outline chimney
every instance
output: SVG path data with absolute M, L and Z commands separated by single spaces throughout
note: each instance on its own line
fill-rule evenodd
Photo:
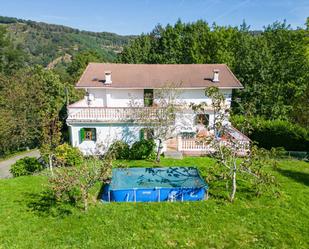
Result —
M 214 69 L 213 72 L 213 77 L 212 81 L 215 82 L 219 82 L 219 71 L 221 70 L 217 69 Z
M 112 71 L 105 71 L 105 77 L 104 84 L 111 84 L 112 83 L 111 72 Z

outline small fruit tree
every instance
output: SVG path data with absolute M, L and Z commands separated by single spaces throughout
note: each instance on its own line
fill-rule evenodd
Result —
M 229 117 L 229 109 L 225 100 L 224 96 L 217 87 L 210 87 L 205 90 L 205 94 L 211 99 L 211 104 L 214 114 L 214 135 L 203 138 L 204 142 L 208 143 L 214 150 L 213 156 L 216 160 L 217 164 L 219 165 L 221 177 L 231 182 L 230 197 L 230 202 L 234 201 L 237 188 L 237 174 L 243 174 L 247 175 L 242 179 L 247 179 L 254 182 L 257 188 L 261 194 L 261 187 L 271 185 L 275 179 L 264 170 L 264 166 L 268 163 L 266 153 L 264 150 L 260 150 L 255 146 L 245 146 L 242 140 L 233 137 L 230 132 L 231 128 L 232 128 L 228 121 Z M 207 103 L 202 103 L 197 105 L 191 105 L 192 109 L 200 112 L 207 109 Z
M 69 167 L 64 167 L 56 168 L 53 175 L 51 175 L 49 179 L 50 187 L 56 198 L 56 199 L 64 201 L 74 201 L 75 203 L 82 202 L 84 210 L 87 211 L 91 189 L 98 182 L 102 184 L 109 182 L 111 177 L 112 163 L 111 159 L 109 158 L 100 159 L 96 157 L 93 157 L 86 160 L 80 165 Z

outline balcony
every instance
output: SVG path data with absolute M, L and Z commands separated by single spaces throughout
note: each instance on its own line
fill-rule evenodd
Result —
M 75 123 L 82 122 L 91 123 L 100 122 L 111 123 L 115 122 L 119 123 L 126 122 L 134 122 L 140 120 L 154 120 L 164 114 L 164 109 L 160 108 L 148 107 L 133 107 L 135 108 L 129 107 L 68 107 L 68 114 L 67 123 Z
M 187 138 L 183 138 L 180 136 L 178 136 L 177 146 L 177 150 L 183 152 L 184 154 L 188 153 L 190 155 L 194 154 L 198 155 L 203 154 L 210 154 L 215 152 L 216 148 L 212 144 L 210 139 L 207 143 L 207 139 Z M 230 126 L 225 130 L 230 139 L 228 141 L 225 137 L 218 138 L 221 145 L 229 147 L 236 151 L 239 156 L 247 155 L 250 151 L 250 139 L 242 133 L 232 126 Z

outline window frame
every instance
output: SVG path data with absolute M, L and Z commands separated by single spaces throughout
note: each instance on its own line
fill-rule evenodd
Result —
M 97 138 L 97 133 L 96 128 L 94 128 L 84 127 L 80 129 L 80 143 L 81 143 L 85 141 L 91 141 L 96 142 Z M 87 132 L 90 132 L 90 136 L 92 137 L 88 138 L 87 137 Z
M 142 128 L 140 131 L 140 140 L 149 140 L 154 139 L 154 129 L 150 128 Z
M 195 119 L 194 121 L 195 125 L 204 125 L 206 129 L 208 126 L 209 128 L 210 122 L 210 115 L 206 113 L 207 114 L 203 113 L 200 113 L 195 115 Z M 203 116 L 204 116 L 204 120 L 207 122 L 204 123 L 202 119 L 198 117 Z M 199 121 L 202 120 L 202 122 Z
M 154 103 L 154 90 L 152 89 L 144 89 L 144 106 L 147 107 L 152 107 Z M 148 102 L 149 100 L 149 104 Z

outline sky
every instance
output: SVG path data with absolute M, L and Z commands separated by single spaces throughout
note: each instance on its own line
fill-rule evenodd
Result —
M 286 20 L 293 28 L 299 27 L 303 27 L 309 12 L 309 0 L 108 0 L 110 1 L 102 0 L 0 0 L 0 15 L 64 25 L 83 30 L 100 32 L 105 31 L 112 32 L 124 35 L 133 34 L 138 34 L 150 32 L 157 24 L 167 25 L 168 23 L 173 24 L 180 18 L 183 22 L 193 22 L 201 18 L 211 24 L 238 26 L 245 20 L 248 25 L 254 30 L 261 30 L 265 26 L 274 22 Z

